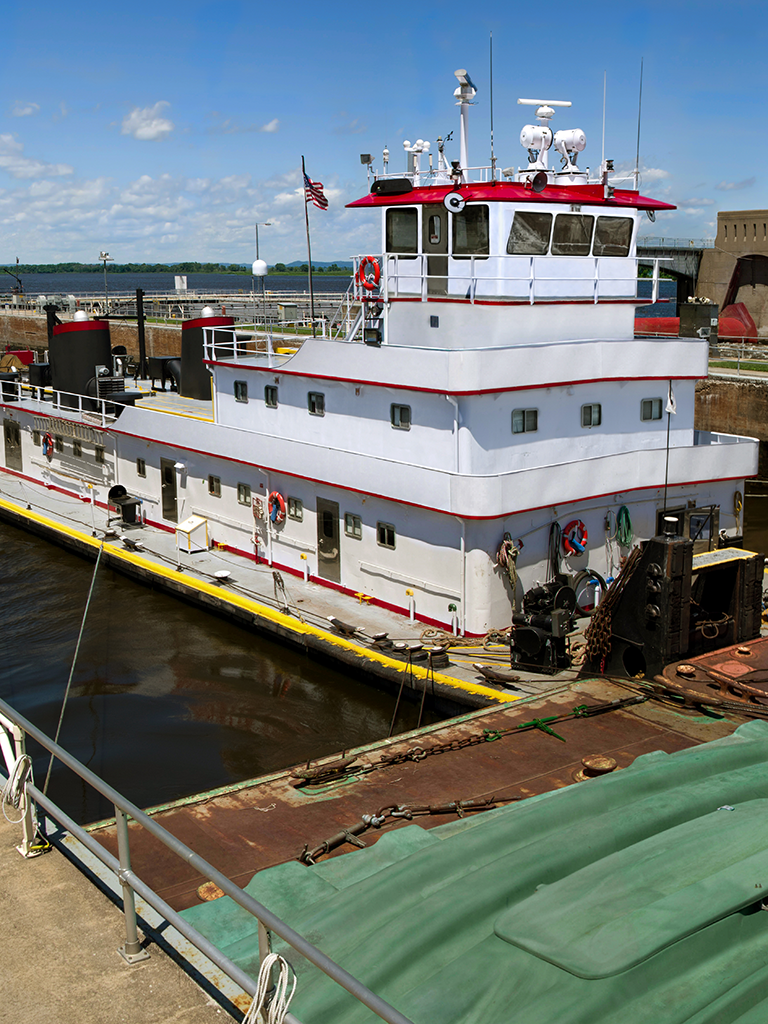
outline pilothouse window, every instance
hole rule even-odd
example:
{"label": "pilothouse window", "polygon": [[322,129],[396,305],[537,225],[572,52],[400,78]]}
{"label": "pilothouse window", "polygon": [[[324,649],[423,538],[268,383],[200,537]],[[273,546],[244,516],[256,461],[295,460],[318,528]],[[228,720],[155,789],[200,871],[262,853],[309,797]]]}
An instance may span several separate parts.
{"label": "pilothouse window", "polygon": [[511,255],[545,255],[548,250],[553,216],[549,213],[526,212],[515,212],[507,244],[507,253]]}
{"label": "pilothouse window", "polygon": [[611,256],[624,257],[629,254],[633,227],[633,222],[631,218],[610,217],[598,216],[596,225],[593,250],[594,256]]}
{"label": "pilothouse window", "polygon": [[387,211],[386,218],[386,252],[392,254],[418,254],[418,214],[416,208],[392,209]]}
{"label": "pilothouse window", "polygon": [[487,256],[489,252],[489,224],[488,207],[484,205],[473,205],[465,207],[462,212],[453,214],[452,220],[453,246],[452,250],[454,258],[467,258],[471,256]]}
{"label": "pilothouse window", "polygon": [[558,214],[555,219],[551,251],[553,255],[568,256],[585,256],[590,254],[594,217],[590,215],[572,214]]}

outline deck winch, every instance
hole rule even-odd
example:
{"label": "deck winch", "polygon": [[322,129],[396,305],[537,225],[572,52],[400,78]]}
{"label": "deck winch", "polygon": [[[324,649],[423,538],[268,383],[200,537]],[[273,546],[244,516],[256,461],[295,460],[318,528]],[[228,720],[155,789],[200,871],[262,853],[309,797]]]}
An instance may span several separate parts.
{"label": "deck winch", "polygon": [[566,636],[574,630],[577,595],[571,584],[571,577],[564,574],[558,574],[553,581],[532,588],[526,592],[523,601],[523,612],[515,612],[512,617],[511,650],[511,665],[553,674],[571,665],[571,657],[567,650]]}

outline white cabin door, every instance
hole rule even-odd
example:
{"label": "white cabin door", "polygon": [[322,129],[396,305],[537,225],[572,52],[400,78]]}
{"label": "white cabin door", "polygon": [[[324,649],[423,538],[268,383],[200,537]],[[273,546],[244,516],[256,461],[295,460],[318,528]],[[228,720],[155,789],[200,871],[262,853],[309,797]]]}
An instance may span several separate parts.
{"label": "white cabin door", "polygon": [[448,254],[448,213],[442,204],[430,204],[423,207],[422,220],[422,250],[426,257],[428,279],[427,284],[427,296],[447,296]]}

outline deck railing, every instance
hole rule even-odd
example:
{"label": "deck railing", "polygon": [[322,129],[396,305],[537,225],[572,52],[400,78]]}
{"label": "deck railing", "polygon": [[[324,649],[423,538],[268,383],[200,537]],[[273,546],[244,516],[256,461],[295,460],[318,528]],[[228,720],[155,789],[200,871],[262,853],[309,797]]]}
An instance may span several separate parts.
{"label": "deck railing", "polygon": [[[138,936],[134,894],[138,895],[244,991],[254,997],[258,984],[161,898],[131,870],[128,818],[155,837],[185,864],[189,865],[218,887],[258,921],[260,963],[270,951],[270,931],[275,934],[388,1024],[408,1024],[412,1022],[256,900],[95,774],[5,702],[0,699],[0,748],[9,778],[25,752],[26,737],[31,737],[80,778],[114,805],[119,857],[115,857],[32,783],[26,782],[20,805],[24,835],[19,851],[28,857],[34,851],[36,830],[32,801],[84,846],[110,870],[122,886],[126,941],[120,952],[129,961],[144,956]],[[285,1015],[286,1024],[301,1024],[292,1013]]]}

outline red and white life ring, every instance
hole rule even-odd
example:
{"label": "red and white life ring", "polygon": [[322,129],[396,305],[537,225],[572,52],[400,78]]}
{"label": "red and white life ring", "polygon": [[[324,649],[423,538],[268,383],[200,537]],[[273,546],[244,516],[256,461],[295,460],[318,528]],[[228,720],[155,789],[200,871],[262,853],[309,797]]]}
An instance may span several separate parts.
{"label": "red and white life ring", "polygon": [[42,452],[45,457],[51,458],[53,454],[55,446],[54,443],[54,439],[50,432],[49,432],[44,435],[42,442]]}
{"label": "red and white life ring", "polygon": [[268,506],[270,519],[274,523],[278,524],[284,521],[286,513],[286,505],[283,496],[277,491],[270,492]]}
{"label": "red and white life ring", "polygon": [[562,540],[564,550],[567,555],[579,555],[584,552],[588,544],[588,534],[586,526],[582,521],[577,519],[567,524],[563,531]]}
{"label": "red and white life ring", "polygon": [[[369,291],[375,290],[379,282],[381,270],[378,259],[372,256],[366,256],[361,259],[359,266],[359,281],[363,288]],[[365,271],[369,264],[372,268],[373,272],[370,278],[366,276]]]}

